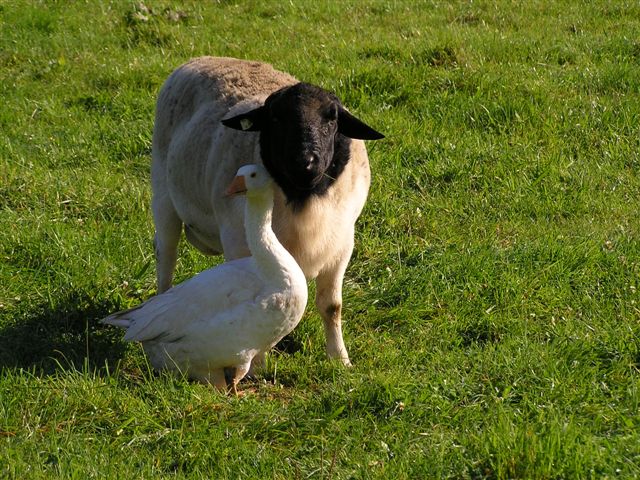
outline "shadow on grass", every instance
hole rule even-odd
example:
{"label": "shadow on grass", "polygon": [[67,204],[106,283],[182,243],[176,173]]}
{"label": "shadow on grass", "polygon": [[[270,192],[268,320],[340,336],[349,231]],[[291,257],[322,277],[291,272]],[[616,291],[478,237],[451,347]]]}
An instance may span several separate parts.
{"label": "shadow on grass", "polygon": [[94,299],[85,294],[73,292],[65,297],[55,301],[54,306],[48,303],[24,305],[26,307],[11,312],[11,317],[0,317],[0,368],[14,368],[25,369],[41,375],[51,374],[59,370],[81,369],[89,367],[89,371],[100,373],[106,369],[113,370],[123,355],[126,347],[122,339],[122,331],[99,324],[99,320],[118,309],[114,302],[103,299]]}

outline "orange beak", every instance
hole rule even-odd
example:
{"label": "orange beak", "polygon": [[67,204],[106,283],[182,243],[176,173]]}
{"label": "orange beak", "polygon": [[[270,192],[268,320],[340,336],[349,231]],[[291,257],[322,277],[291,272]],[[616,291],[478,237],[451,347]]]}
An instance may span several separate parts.
{"label": "orange beak", "polygon": [[230,196],[243,193],[247,191],[244,176],[236,176],[231,183],[227,189],[225,193],[226,196]]}

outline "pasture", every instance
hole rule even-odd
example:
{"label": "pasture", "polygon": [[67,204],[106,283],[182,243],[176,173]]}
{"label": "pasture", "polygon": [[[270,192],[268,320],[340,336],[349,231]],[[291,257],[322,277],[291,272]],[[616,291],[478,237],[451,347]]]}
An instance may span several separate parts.
{"label": "pasture", "polygon": [[[640,4],[626,1],[408,1],[396,0],[298,1],[50,1],[4,0],[0,2],[0,477],[5,478],[332,478],[634,478],[640,476],[640,250],[638,207],[640,200]],[[243,397],[235,398],[175,376],[151,372],[139,345],[124,344],[121,331],[97,324],[108,313],[137,304],[155,293],[149,171],[155,97],[164,79],[181,63],[200,54],[256,59],[335,92],[349,109],[388,138],[367,144],[372,168],[371,196],[357,225],[356,248],[344,282],[344,338],[354,366],[349,369],[326,361],[321,320],[311,304],[298,328],[269,355],[266,369],[254,380],[242,381]],[[182,242],[177,274],[179,282],[221,260],[204,256]]]}

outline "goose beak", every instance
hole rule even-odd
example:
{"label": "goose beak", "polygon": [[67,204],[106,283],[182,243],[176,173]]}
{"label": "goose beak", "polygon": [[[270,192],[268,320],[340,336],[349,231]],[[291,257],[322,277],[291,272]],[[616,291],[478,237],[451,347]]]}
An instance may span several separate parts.
{"label": "goose beak", "polygon": [[225,192],[225,196],[232,196],[238,194],[245,193],[247,190],[245,182],[244,176],[236,176],[231,183]]}

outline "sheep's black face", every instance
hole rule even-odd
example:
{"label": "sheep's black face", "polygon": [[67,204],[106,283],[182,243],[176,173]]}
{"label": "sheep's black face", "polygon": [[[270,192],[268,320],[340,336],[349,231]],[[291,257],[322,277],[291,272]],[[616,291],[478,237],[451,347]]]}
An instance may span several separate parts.
{"label": "sheep's black face", "polygon": [[226,126],[243,130],[260,131],[260,145],[262,160],[266,168],[291,202],[302,204],[311,194],[323,195],[341,173],[349,159],[350,138],[373,139],[382,138],[381,134],[372,129],[346,111],[336,96],[318,87],[303,82],[277,91],[268,97],[263,107],[223,121]]}
{"label": "sheep's black face", "polygon": [[290,191],[296,196],[312,193],[325,177],[333,159],[337,131],[338,111],[340,104],[336,97],[316,87],[305,84],[299,84],[279,91],[269,97],[265,103],[265,119],[260,137],[260,143],[263,162],[272,175],[286,192]]}

